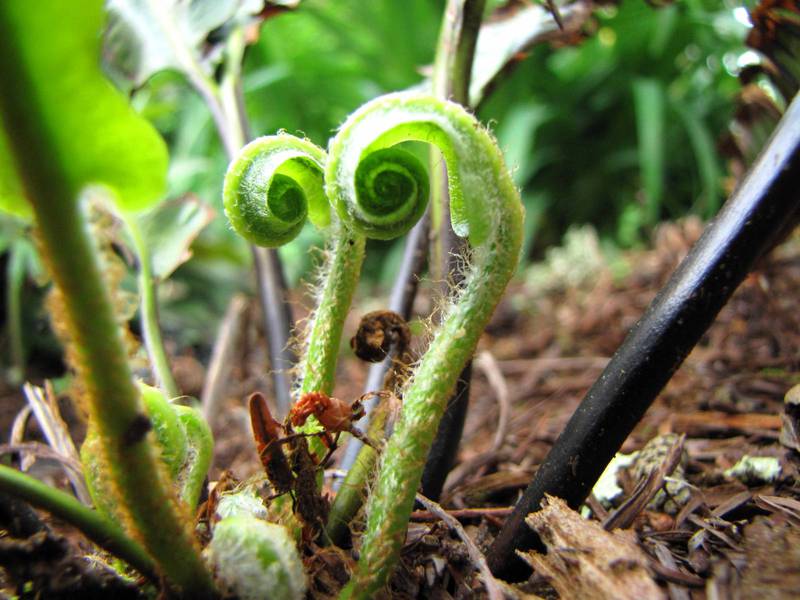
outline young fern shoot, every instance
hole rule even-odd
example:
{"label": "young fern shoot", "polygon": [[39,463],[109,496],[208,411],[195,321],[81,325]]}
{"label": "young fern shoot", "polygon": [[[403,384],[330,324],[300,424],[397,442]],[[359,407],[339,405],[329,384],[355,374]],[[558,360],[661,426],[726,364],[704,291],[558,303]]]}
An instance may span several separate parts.
{"label": "young fern shoot", "polygon": [[278,247],[294,239],[300,232],[308,217],[317,227],[324,228],[330,224],[331,218],[329,204],[323,192],[323,171],[326,160],[326,152],[309,141],[282,133],[277,135],[259,137],[243,147],[231,163],[225,177],[223,196],[225,212],[234,230],[249,242],[264,247]]}
{"label": "young fern shoot", "polygon": [[[369,598],[386,584],[397,560],[427,455],[449,396],[465,363],[472,355],[481,334],[516,267],[522,240],[523,208],[500,151],[489,132],[459,105],[410,92],[386,95],[364,105],[350,117],[330,144],[326,175],[326,188],[341,218],[355,229],[374,234],[372,224],[365,224],[366,217],[382,214],[383,206],[364,201],[361,170],[377,162],[388,161],[371,180],[377,190],[408,190],[419,184],[407,172],[404,164],[397,164],[395,145],[405,141],[422,141],[437,145],[447,164],[453,228],[458,235],[468,238],[472,248],[467,275],[461,290],[404,391],[401,416],[383,454],[379,475],[367,504],[367,528],[362,542],[360,561],[352,579],[342,593],[342,598]],[[412,212],[420,215],[425,206]],[[406,231],[413,221],[403,226]]]}
{"label": "young fern shoot", "polygon": [[[358,167],[359,194],[356,211],[359,216],[351,226],[350,220],[342,221],[331,208],[322,185],[326,154],[310,142],[285,134],[260,138],[247,145],[231,163],[225,180],[224,195],[225,211],[235,230],[249,241],[258,245],[274,247],[288,242],[298,234],[307,217],[319,228],[329,228],[332,240],[326,272],[301,364],[298,395],[314,392],[332,395],[336,364],[343,326],[360,273],[366,237],[385,239],[398,236],[408,231],[424,212],[428,194],[427,178],[423,167],[413,155],[398,149],[388,148],[375,153]],[[302,430],[313,432],[318,426],[310,421]],[[320,455],[323,450],[320,444],[313,444],[313,450]]]}
{"label": "young fern shoot", "polygon": [[38,3],[35,11],[22,2],[0,2],[0,86],[4,90],[0,97],[0,206],[35,217],[41,254],[63,299],[63,327],[69,334],[91,427],[96,431],[104,479],[108,482],[127,534],[135,538],[152,558],[155,569],[175,591],[197,599],[215,595],[211,575],[203,561],[190,514],[175,495],[148,428],[152,425],[134,381],[95,239],[91,235],[80,198],[88,186],[103,185],[123,211],[132,213],[152,205],[162,193],[167,154],[159,135],[129,107],[125,98],[112,88],[99,69],[100,30],[105,19],[100,1],[66,4],[52,0]]}
{"label": "young fern shoot", "polygon": [[[267,247],[276,247],[287,243],[299,234],[307,217],[317,227],[330,229],[332,241],[325,279],[311,326],[301,366],[300,394],[313,391],[332,393],[338,351],[344,322],[359,277],[364,255],[365,238],[343,225],[332,211],[324,191],[323,172],[326,159],[325,151],[308,141],[286,134],[258,138],[244,147],[230,165],[225,179],[224,192],[225,212],[235,230],[251,243]],[[313,450],[321,456],[325,452],[320,444],[314,444]],[[312,431],[319,426],[310,422],[302,430]]]}

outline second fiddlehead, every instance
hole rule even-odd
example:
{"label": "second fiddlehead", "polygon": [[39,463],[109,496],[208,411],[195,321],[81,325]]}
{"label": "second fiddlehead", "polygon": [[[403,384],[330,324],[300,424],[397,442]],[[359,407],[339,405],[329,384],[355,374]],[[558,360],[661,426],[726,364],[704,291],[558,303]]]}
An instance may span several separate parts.
{"label": "second fiddlehead", "polygon": [[428,451],[459,373],[474,351],[477,341],[516,267],[522,239],[523,208],[501,154],[491,135],[468,113],[458,105],[415,94],[401,93],[384,96],[369,103],[351,116],[331,143],[326,173],[327,189],[342,219],[357,225],[360,216],[354,208],[359,203],[358,166],[365,156],[406,141],[423,141],[437,145],[447,163],[453,228],[459,235],[468,237],[472,247],[471,260],[461,293],[451,307],[405,390],[401,417],[384,453],[379,474],[367,507],[367,525],[357,571],[342,594],[342,598],[369,598],[385,584],[397,560]]}
{"label": "second fiddlehead", "polygon": [[[310,142],[287,134],[258,138],[243,148],[230,165],[225,179],[224,194],[225,211],[234,229],[249,241],[264,246],[277,247],[293,239],[300,232],[307,216],[318,228],[327,228],[332,241],[317,308],[312,319],[300,370],[299,393],[318,391],[328,394],[332,392],[337,357],[344,319],[349,308],[358,279],[364,255],[365,238],[340,222],[331,209],[323,188],[323,172],[326,159],[325,151]],[[316,426],[310,423],[302,429],[313,430]],[[313,450],[323,452],[316,443]]]}

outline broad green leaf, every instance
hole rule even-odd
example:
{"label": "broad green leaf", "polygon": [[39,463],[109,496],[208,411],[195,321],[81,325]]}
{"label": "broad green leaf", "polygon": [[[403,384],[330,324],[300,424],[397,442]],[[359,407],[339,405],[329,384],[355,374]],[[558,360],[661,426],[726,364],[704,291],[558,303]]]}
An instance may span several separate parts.
{"label": "broad green leaf", "polygon": [[11,212],[19,216],[26,217],[30,216],[30,207],[25,201],[24,192],[21,182],[16,172],[16,167],[13,161],[11,151],[5,133],[4,129],[0,126],[0,210]]}
{"label": "broad green leaf", "polygon": [[163,194],[168,157],[164,143],[152,126],[134,112],[125,99],[104,77],[99,67],[101,26],[104,17],[100,0],[73,3],[56,0],[41,0],[33,5],[22,0],[0,1],[0,112],[4,133],[0,139],[0,207],[20,214],[28,211],[20,193],[27,183],[38,177],[37,162],[45,162],[49,172],[58,174],[75,197],[89,184],[101,184],[113,190],[122,209],[132,211],[147,207]]}
{"label": "broad green leaf", "polygon": [[109,20],[105,38],[105,53],[106,65],[114,78],[120,83],[127,81],[135,87],[140,86],[158,71],[173,69],[192,77],[213,75],[214,67],[222,61],[222,48],[228,32],[235,27],[260,20],[269,9],[293,8],[300,0],[267,1],[263,0],[108,0]]}
{"label": "broad green leaf", "polygon": [[169,277],[172,272],[191,257],[190,246],[202,229],[213,220],[214,214],[210,207],[195,197],[187,196],[179,199],[161,204],[138,218],[144,241],[150,253],[153,275],[156,279],[163,280]]}

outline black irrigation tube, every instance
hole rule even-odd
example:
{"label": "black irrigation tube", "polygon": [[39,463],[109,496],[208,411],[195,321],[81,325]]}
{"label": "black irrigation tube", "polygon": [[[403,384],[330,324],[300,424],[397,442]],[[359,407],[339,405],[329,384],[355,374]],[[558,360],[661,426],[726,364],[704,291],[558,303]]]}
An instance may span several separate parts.
{"label": "black irrigation tube", "polygon": [[435,501],[439,500],[448,474],[456,460],[469,406],[470,394],[470,385],[472,373],[472,361],[468,361],[457,381],[455,390],[448,402],[447,408],[441,419],[438,431],[428,455],[421,481],[421,489],[424,496]]}
{"label": "black irrigation tube", "polygon": [[629,334],[573,415],[495,540],[488,553],[489,566],[496,576],[512,581],[524,579],[531,571],[514,552],[542,546],[539,538],[524,524],[525,515],[538,509],[545,494],[561,497],[574,509],[583,502],[604,469],[656,397],[704,333],[759,257],[771,249],[800,217],[800,100],[796,97],[787,110],[770,140],[744,180]]}

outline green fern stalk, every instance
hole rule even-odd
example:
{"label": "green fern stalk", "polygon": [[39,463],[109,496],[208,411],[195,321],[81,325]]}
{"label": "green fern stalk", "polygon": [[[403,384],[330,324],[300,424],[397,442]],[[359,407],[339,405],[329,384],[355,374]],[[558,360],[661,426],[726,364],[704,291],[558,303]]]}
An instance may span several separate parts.
{"label": "green fern stalk", "polygon": [[153,434],[146,431],[149,425],[127,361],[127,354],[118,328],[92,240],[83,215],[74,199],[63,194],[56,174],[39,172],[30,185],[44,255],[56,284],[63,294],[67,328],[75,345],[80,377],[85,387],[90,418],[101,441],[99,445],[106,473],[115,491],[116,499],[126,516],[126,529],[142,542],[168,580],[188,594],[204,597],[213,594],[213,586],[193,534],[191,516],[178,502],[156,453]]}
{"label": "green fern stalk", "polygon": [[[357,185],[359,164],[370,155],[405,141],[423,141],[437,145],[447,162],[453,229],[459,236],[468,237],[472,247],[470,265],[462,288],[403,394],[403,407],[399,422],[383,454],[378,478],[367,505],[367,527],[356,572],[341,598],[370,598],[384,585],[396,564],[428,452],[462,366],[471,358],[481,334],[516,267],[521,247],[523,215],[521,202],[496,143],[487,130],[459,105],[412,93],[389,94],[368,103],[350,117],[330,145],[326,177],[328,191],[342,219],[359,228],[363,211]],[[393,182],[392,187],[403,190],[412,184]]]}
{"label": "green fern stalk", "polygon": [[91,422],[95,424],[101,443],[103,459],[120,505],[127,516],[127,529],[142,542],[167,580],[187,593],[202,597],[212,595],[213,586],[193,533],[190,516],[180,508],[154,449],[152,435],[134,435],[146,420],[137,388],[134,384],[121,334],[118,328],[95,245],[71,183],[59,167],[59,161],[50,157],[46,134],[40,131],[37,123],[27,117],[24,94],[5,94],[4,117],[15,116],[14,127],[8,127],[12,146],[37,222],[42,254],[64,299],[66,326],[74,343]]}
{"label": "green fern stalk", "polygon": [[135,218],[129,218],[126,222],[138,259],[138,287],[141,295],[140,304],[140,309],[143,337],[154,376],[158,386],[169,399],[176,398],[181,394],[173,375],[168,356],[164,345],[158,320],[157,281],[153,273],[151,254],[138,223]]}
{"label": "green fern stalk", "polygon": [[[233,160],[226,175],[223,195],[226,214],[235,230],[249,241],[260,246],[275,247],[286,243],[298,235],[307,218],[317,227],[329,230],[333,240],[324,280],[302,360],[299,392],[320,391],[330,395],[333,389],[335,370],[344,320],[352,300],[364,257],[365,238],[344,226],[333,215],[323,187],[323,172],[326,156],[325,151],[310,142],[285,134],[259,138],[248,144]],[[304,430],[315,428],[310,420]]]}
{"label": "green fern stalk", "polygon": [[[361,449],[355,461],[349,470],[332,503],[326,527],[326,532],[331,542],[340,546],[346,539],[350,523],[362,506],[366,495],[365,489],[373,474],[378,460],[378,452],[370,446],[365,444]],[[381,441],[385,438],[385,430],[391,407],[388,402],[381,402],[372,412],[366,434],[370,440]]]}
{"label": "green fern stalk", "polygon": [[[336,367],[344,323],[358,282],[365,251],[365,237],[354,232],[341,224],[338,220],[332,235],[333,241],[330,249],[323,286],[314,315],[307,340],[307,344],[300,363],[301,371],[300,394],[317,391],[330,395],[333,391]],[[312,444],[314,451],[320,450],[316,444]]]}

